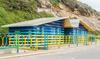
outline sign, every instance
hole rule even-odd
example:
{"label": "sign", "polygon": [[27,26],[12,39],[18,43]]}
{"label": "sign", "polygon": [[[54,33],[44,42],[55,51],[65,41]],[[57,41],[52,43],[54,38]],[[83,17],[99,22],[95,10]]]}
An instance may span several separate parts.
{"label": "sign", "polygon": [[79,27],[79,25],[80,21],[77,19],[71,19],[69,20],[72,27]]}

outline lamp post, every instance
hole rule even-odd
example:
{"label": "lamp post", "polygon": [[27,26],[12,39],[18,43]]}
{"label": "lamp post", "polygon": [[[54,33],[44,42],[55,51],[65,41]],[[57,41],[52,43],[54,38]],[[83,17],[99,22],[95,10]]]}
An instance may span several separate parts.
{"label": "lamp post", "polygon": [[17,53],[19,53],[19,36],[18,36],[20,32],[18,31],[16,31],[15,34],[16,45],[17,49]]}

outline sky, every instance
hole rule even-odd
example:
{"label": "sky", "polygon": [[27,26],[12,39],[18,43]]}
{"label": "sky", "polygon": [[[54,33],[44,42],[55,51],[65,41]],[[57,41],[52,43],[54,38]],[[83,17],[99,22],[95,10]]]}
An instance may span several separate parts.
{"label": "sky", "polygon": [[80,1],[89,5],[93,8],[99,11],[100,11],[100,0],[80,0]]}

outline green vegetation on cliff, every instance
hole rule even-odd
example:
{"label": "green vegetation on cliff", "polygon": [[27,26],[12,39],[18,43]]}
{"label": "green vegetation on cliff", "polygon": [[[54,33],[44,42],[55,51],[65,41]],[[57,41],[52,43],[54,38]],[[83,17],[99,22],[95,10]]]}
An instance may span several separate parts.
{"label": "green vegetation on cliff", "polygon": [[[8,24],[22,21],[29,20],[36,18],[47,17],[51,17],[52,15],[53,14],[49,14],[45,12],[39,12],[41,13],[36,12],[36,10],[37,4],[35,0],[0,0],[0,26],[6,24]],[[5,30],[0,28],[0,31],[4,31],[3,32],[7,30]]]}
{"label": "green vegetation on cliff", "polygon": [[[45,12],[37,12],[37,7],[42,8],[46,8],[53,9],[50,7],[53,7],[58,6],[59,8],[59,3],[65,5],[67,9],[68,8],[69,8],[71,12],[75,14],[74,12],[78,11],[77,12],[78,14],[84,16],[89,17],[93,16],[100,17],[100,12],[97,11],[93,9],[89,6],[81,2],[79,2],[76,0],[0,0],[0,26],[7,24],[14,23],[27,20],[31,20],[35,18],[50,17],[54,16],[49,12],[50,13]],[[5,30],[0,28],[0,33],[1,31],[3,32],[7,31]]]}

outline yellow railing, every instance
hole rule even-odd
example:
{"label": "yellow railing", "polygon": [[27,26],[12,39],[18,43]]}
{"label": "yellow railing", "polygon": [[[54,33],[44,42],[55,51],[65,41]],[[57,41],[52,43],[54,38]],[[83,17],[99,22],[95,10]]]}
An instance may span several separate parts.
{"label": "yellow railing", "polygon": [[[18,40],[16,43],[16,39],[14,35],[7,36],[9,37],[9,46],[15,46],[15,45],[18,41],[19,46],[22,47],[32,47],[37,50],[41,47],[44,47],[49,46],[47,47],[54,46],[61,46],[65,44],[83,44],[81,45],[89,44],[89,42],[93,42],[92,41],[91,37],[93,36],[89,35],[87,37],[83,36],[79,36],[67,35],[45,35],[47,36],[43,35],[18,35]],[[2,45],[4,45],[4,42],[3,44],[4,40],[4,36],[2,39]],[[96,38],[100,38],[100,36],[96,36]]]}
{"label": "yellow railing", "polygon": [[96,35],[96,39],[97,43],[100,43],[100,35]]}

